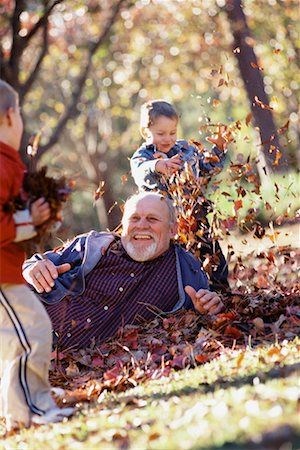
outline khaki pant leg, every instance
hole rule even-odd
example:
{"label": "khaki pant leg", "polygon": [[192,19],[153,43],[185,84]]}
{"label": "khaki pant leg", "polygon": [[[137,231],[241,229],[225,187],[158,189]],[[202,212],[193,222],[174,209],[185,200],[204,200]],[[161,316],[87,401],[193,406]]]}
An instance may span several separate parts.
{"label": "khaki pant leg", "polygon": [[24,285],[14,285],[2,284],[0,288],[0,376],[1,380],[0,393],[2,408],[1,413],[6,419],[8,429],[16,422],[23,422],[26,426],[30,424],[30,418],[32,413],[41,415],[55,405],[50,393],[50,387],[48,379],[48,374],[51,351],[51,322],[40,300]]}

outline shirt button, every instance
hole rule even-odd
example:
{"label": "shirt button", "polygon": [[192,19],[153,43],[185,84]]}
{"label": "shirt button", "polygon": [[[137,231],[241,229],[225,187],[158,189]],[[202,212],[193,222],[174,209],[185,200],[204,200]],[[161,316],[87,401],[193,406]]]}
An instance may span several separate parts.
{"label": "shirt button", "polygon": [[123,292],[124,288],[122,287],[120,287],[119,290],[121,292]]}
{"label": "shirt button", "polygon": [[104,307],[104,310],[108,310],[108,306],[106,304]]}
{"label": "shirt button", "polygon": [[86,320],[89,324],[91,321],[91,319],[89,318]]}
{"label": "shirt button", "polygon": [[136,275],[133,273],[131,273],[130,276],[133,277]]}

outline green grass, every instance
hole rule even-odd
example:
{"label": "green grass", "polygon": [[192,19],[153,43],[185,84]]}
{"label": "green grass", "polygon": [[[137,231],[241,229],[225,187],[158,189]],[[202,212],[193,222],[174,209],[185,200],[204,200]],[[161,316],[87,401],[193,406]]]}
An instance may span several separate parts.
{"label": "green grass", "polygon": [[262,450],[269,449],[295,450],[300,448],[300,434],[299,417],[297,413],[297,398],[299,394],[299,356],[300,340],[296,339],[292,342],[242,351],[228,350],[219,358],[194,369],[186,369],[180,372],[172,372],[169,377],[146,383],[121,393],[103,392],[96,403],[80,405],[79,412],[68,422],[24,430],[15,436],[2,440],[0,448],[5,450],[18,449],[38,450],[73,449],[180,449],[203,449],[210,450],[219,448],[241,450],[253,448]]}
{"label": "green grass", "polygon": [[[218,190],[213,194],[209,195],[209,199],[213,201],[216,211],[226,218],[235,214],[234,207],[234,201],[240,198],[243,204],[242,208],[238,212],[239,225],[242,225],[242,221],[247,214],[249,209],[256,209],[256,218],[264,223],[271,221],[276,221],[279,216],[282,216],[282,220],[293,218],[297,209],[300,207],[300,200],[299,196],[300,188],[300,174],[295,172],[284,174],[273,174],[269,177],[264,179],[261,186],[260,195],[254,192],[254,185],[245,181],[241,183],[238,181],[233,182],[226,171],[219,174],[222,181]],[[241,184],[247,194],[243,197],[238,197],[237,188]],[[231,195],[226,197],[225,192]]]}

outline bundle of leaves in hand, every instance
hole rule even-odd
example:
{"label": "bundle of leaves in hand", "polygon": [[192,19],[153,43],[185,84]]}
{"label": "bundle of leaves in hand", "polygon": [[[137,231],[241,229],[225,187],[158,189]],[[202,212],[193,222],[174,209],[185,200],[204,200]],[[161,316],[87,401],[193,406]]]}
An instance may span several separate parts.
{"label": "bundle of leaves in hand", "polygon": [[[30,138],[27,150],[27,154],[29,158],[29,168],[24,176],[22,190],[20,195],[10,201],[4,208],[7,213],[11,213],[29,208],[38,199],[43,198],[48,202],[50,209],[50,216],[48,220],[41,225],[35,227],[39,235],[33,240],[39,243],[43,234],[52,232],[56,223],[61,222],[61,212],[63,204],[67,200],[75,185],[73,180],[67,181],[64,176],[57,179],[47,176],[47,165],[37,169],[37,157],[40,141],[42,136],[43,128],[41,128],[38,133]],[[23,245],[28,248],[27,244]]]}
{"label": "bundle of leaves in hand", "polygon": [[49,203],[51,214],[47,222],[37,228],[39,228],[45,232],[49,226],[60,219],[60,214],[64,202],[66,202],[72,190],[74,183],[71,179],[68,183],[64,176],[57,179],[47,176],[47,166],[43,166],[41,169],[31,172],[30,171],[25,174],[23,185],[23,191],[26,201],[29,205],[38,199],[43,197]]}
{"label": "bundle of leaves in hand", "polygon": [[33,202],[42,197],[49,203],[50,209],[50,218],[40,226],[36,227],[38,235],[34,240],[35,242],[40,241],[42,235],[51,231],[51,227],[57,222],[61,221],[61,212],[63,204],[68,198],[74,186],[74,180],[67,182],[64,176],[57,179],[47,176],[47,166],[43,166],[41,169],[29,171],[25,174],[21,193],[4,206],[5,212],[13,214],[17,211],[23,210],[30,207]]}

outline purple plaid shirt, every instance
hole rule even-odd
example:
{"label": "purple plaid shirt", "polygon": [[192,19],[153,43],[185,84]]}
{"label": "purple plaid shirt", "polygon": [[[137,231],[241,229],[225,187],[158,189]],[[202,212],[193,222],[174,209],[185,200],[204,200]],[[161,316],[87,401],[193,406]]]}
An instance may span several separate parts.
{"label": "purple plaid shirt", "polygon": [[178,299],[178,290],[176,272],[175,250],[172,246],[162,255],[152,261],[140,262],[132,260],[127,254],[119,240],[112,244],[106,255],[102,257],[96,266],[86,277],[86,287],[83,295],[67,296],[59,303],[55,305],[45,305],[52,322],[54,330],[60,335],[60,342],[63,347],[81,347],[88,346],[93,338],[100,342],[115,334],[120,327],[125,324],[137,324],[142,319],[150,320],[156,316],[159,312],[172,310]]}

